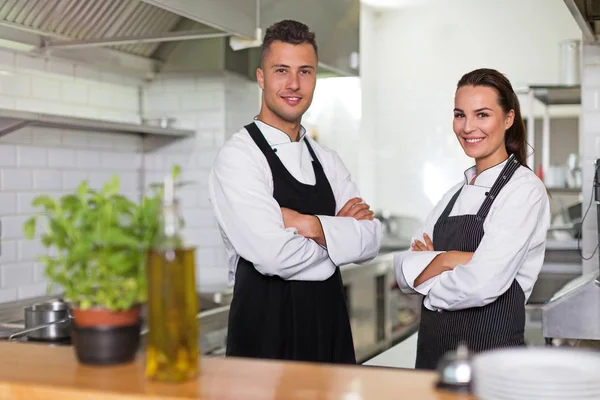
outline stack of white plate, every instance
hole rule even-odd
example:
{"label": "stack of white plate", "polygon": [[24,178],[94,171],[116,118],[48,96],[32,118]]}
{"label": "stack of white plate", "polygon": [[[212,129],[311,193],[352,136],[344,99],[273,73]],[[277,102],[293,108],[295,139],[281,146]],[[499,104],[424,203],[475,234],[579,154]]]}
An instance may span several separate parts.
{"label": "stack of white plate", "polygon": [[592,350],[571,349],[563,348],[517,348],[513,349],[496,350],[476,355],[473,359],[473,394],[480,400],[534,400],[541,399],[550,400],[559,399],[563,400],[600,399],[600,353]]}

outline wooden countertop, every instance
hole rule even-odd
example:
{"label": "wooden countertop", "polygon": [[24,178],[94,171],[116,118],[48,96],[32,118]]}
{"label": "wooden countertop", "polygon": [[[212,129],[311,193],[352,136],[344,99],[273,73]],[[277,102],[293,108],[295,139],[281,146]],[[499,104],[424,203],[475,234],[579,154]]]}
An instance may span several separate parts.
{"label": "wooden countertop", "polygon": [[240,399],[245,400],[284,399],[338,399],[355,400],[365,399],[474,400],[471,396],[443,392],[434,390],[435,373],[410,370],[355,366],[342,367],[321,365],[309,363],[285,363],[275,361],[206,357],[201,360],[201,372],[196,380],[178,384],[150,382],[144,376],[143,357],[139,357],[134,363],[115,367],[91,367],[80,365],[76,360],[73,347],[56,347],[27,343],[5,343],[0,343],[0,399],[16,399],[107,400],[160,399],[164,400],[199,399]]}

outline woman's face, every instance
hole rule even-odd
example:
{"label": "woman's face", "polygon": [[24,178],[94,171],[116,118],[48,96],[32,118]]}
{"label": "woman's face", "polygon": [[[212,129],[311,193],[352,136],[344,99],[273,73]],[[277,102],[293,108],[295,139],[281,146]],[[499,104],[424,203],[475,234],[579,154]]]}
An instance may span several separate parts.
{"label": "woman's face", "polygon": [[512,125],[515,111],[511,110],[505,114],[498,102],[498,95],[495,89],[485,86],[462,86],[456,91],[454,114],[453,129],[463,149],[468,156],[480,161],[489,160],[492,166],[502,161],[508,156],[505,145],[505,131]]}

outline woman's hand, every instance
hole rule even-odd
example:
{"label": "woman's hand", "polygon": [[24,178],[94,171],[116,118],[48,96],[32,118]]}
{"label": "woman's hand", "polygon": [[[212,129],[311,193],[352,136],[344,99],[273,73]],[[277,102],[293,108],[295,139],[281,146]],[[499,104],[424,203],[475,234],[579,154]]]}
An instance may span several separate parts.
{"label": "woman's hand", "polygon": [[466,264],[471,261],[471,259],[474,253],[470,252],[450,251],[437,255],[423,271],[414,281],[414,288],[446,271],[451,271],[457,266]]}
{"label": "woman's hand", "polygon": [[424,243],[418,240],[415,240],[411,245],[411,250],[416,251],[434,251],[434,248],[433,243],[429,236],[426,233],[422,236],[424,236]]}

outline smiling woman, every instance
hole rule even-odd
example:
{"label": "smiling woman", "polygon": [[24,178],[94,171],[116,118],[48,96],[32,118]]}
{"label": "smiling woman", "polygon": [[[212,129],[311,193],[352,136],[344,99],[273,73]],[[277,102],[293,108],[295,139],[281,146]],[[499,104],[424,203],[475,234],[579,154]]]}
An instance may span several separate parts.
{"label": "smiling woman", "polygon": [[478,69],[463,76],[458,83],[455,97],[453,129],[465,153],[475,159],[475,166],[465,171],[465,179],[447,192],[426,219],[425,224],[414,236],[411,250],[397,253],[393,259],[399,285],[404,292],[424,294],[418,338],[416,368],[433,369],[444,354],[464,342],[474,353],[499,347],[524,346],[525,305],[543,263],[547,230],[550,218],[549,201],[544,185],[525,164],[525,131],[518,100],[509,81],[500,72],[490,69]]}

